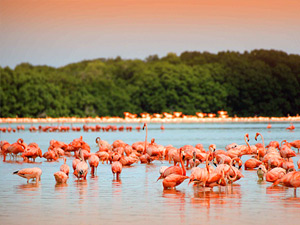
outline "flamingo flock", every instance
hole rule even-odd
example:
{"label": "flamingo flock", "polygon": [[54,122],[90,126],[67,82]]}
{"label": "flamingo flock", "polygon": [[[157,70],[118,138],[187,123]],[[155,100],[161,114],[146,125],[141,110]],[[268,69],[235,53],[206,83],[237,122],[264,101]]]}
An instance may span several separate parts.
{"label": "flamingo flock", "polygon": [[[245,177],[242,173],[242,166],[246,170],[256,170],[258,179],[272,183],[273,186],[280,185],[287,187],[294,188],[296,194],[296,190],[300,185],[300,172],[295,170],[300,169],[300,160],[294,165],[292,158],[296,156],[295,150],[299,151],[299,147],[300,140],[296,140],[291,142],[282,139],[281,143],[272,140],[266,147],[262,134],[256,132],[255,141],[260,137],[262,142],[251,146],[249,143],[249,134],[244,135],[245,145],[239,145],[235,143],[228,144],[224,149],[217,149],[216,145],[211,144],[206,151],[202,144],[193,145],[185,145],[179,148],[174,147],[170,145],[165,146],[157,144],[153,138],[148,142],[148,133],[147,122],[143,127],[146,131],[145,140],[136,142],[130,145],[121,140],[116,140],[111,144],[99,137],[96,140],[98,151],[92,154],[89,144],[84,141],[82,136],[73,140],[70,144],[55,140],[50,141],[48,149],[44,154],[36,143],[27,144],[20,138],[14,143],[10,144],[6,141],[0,141],[0,152],[5,163],[8,156],[14,161],[18,161],[22,158],[25,163],[34,162],[37,157],[45,158],[46,162],[63,160],[64,162],[53,175],[57,183],[66,183],[70,175],[70,169],[66,162],[68,158],[74,158],[72,161],[73,175],[79,180],[86,180],[89,172],[94,177],[97,173],[98,166],[105,163],[111,165],[111,169],[114,179],[119,180],[123,169],[137,163],[151,163],[156,160],[169,162],[174,165],[168,166],[162,166],[159,170],[160,175],[156,181],[162,180],[163,189],[173,189],[182,184],[185,180],[189,180],[188,184],[205,188],[226,187]],[[18,170],[13,173],[27,179],[27,183],[31,179],[38,183],[41,179],[42,172],[40,168],[35,167]],[[243,163],[243,155],[249,155],[251,157]],[[187,177],[187,170],[190,170],[190,175]],[[205,164],[203,168],[200,165]]]}

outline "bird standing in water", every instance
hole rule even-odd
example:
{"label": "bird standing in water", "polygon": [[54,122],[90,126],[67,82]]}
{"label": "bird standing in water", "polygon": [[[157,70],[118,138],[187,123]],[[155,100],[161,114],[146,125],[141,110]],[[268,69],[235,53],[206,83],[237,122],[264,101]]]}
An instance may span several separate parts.
{"label": "bird standing in water", "polygon": [[40,168],[36,167],[32,168],[27,168],[19,170],[14,172],[13,174],[16,174],[22,177],[27,179],[27,183],[29,183],[29,180],[32,179],[32,180],[35,179],[37,184],[39,182],[41,178],[42,170]]}

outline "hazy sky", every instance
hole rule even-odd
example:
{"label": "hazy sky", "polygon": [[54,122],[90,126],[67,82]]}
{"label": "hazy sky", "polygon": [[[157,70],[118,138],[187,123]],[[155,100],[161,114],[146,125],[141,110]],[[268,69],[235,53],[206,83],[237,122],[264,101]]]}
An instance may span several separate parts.
{"label": "hazy sky", "polygon": [[214,53],[221,51],[250,51],[254,49],[274,49],[296,54],[300,54],[300,0],[0,0],[0,67],[9,66],[13,68],[21,62],[28,62],[34,65],[48,65],[57,67],[87,59],[91,59],[103,57],[108,58],[119,56],[126,59],[144,59],[150,55],[157,54],[164,57],[168,52],[174,52],[178,55],[184,51],[208,51]]}

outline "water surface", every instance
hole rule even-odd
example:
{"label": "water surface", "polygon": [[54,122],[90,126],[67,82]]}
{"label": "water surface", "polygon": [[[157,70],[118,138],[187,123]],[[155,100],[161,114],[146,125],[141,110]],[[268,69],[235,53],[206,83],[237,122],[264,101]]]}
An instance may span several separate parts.
{"label": "water surface", "polygon": [[[232,187],[224,188],[215,187],[212,191],[194,187],[186,181],[179,185],[176,190],[163,190],[161,181],[155,182],[159,174],[160,165],[170,165],[166,162],[155,161],[151,164],[137,164],[123,168],[120,182],[113,180],[110,164],[100,164],[96,176],[88,175],[87,180],[78,182],[72,173],[66,185],[56,185],[53,175],[63,163],[62,159],[57,162],[48,162],[44,159],[38,158],[36,164],[17,162],[0,162],[0,224],[123,224],[266,224],[298,224],[300,219],[300,189],[294,196],[294,190],[282,187],[271,187],[270,183],[258,182],[256,171],[242,171],[245,177],[235,183]],[[280,142],[285,139],[289,141],[300,139],[300,123],[294,123],[296,129],[292,132],[285,129],[290,124],[277,122],[272,124],[271,130],[266,129],[267,123],[215,123],[193,124],[164,124],[165,130],[160,130],[160,124],[148,124],[148,136],[149,140],[154,137],[158,144],[167,145],[171,144],[177,148],[187,144],[195,145],[201,143],[207,151],[209,144],[216,144],[218,149],[224,149],[226,145],[232,143],[245,144],[243,140],[245,133],[249,133],[251,146],[257,143],[254,139],[256,132],[261,132],[267,145],[272,139]],[[139,132],[134,129],[138,124],[111,124],[118,126],[133,126],[132,132],[123,131],[109,132],[76,132],[70,131],[65,133],[51,132],[38,132],[32,133],[28,131],[29,124],[25,124],[26,130],[21,132],[11,133],[0,133],[1,139],[12,143],[21,137],[26,143],[37,142],[44,153],[48,149],[50,140],[54,139],[68,143],[81,136],[91,146],[91,152],[96,152],[98,148],[95,142],[97,135],[111,143],[120,138],[128,144],[144,140],[146,131]],[[43,172],[40,184],[31,183],[27,184],[25,179],[11,174],[15,171],[25,167],[41,167]],[[72,156],[66,160],[72,171]],[[298,154],[294,159],[295,163],[300,158]],[[241,160],[246,161],[247,156],[243,156]],[[0,127],[9,126],[8,124],[1,124]],[[10,127],[17,127],[11,123]],[[188,169],[187,175],[191,174]]]}

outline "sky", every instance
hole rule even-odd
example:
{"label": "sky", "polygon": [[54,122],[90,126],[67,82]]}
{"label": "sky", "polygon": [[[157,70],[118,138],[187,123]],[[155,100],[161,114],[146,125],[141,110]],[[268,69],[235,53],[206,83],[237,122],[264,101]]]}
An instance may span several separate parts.
{"label": "sky", "polygon": [[100,58],[114,58],[119,56],[125,59],[144,59],[150,55],[156,54],[160,57],[172,52],[178,55],[185,51],[207,51],[213,53],[224,51],[237,51],[242,52],[257,49],[272,49],[284,51],[290,54],[300,54],[300,0],[294,0],[0,0],[0,66],[13,68],[20,63],[25,62],[35,65],[46,65],[57,67],[84,60]]}

